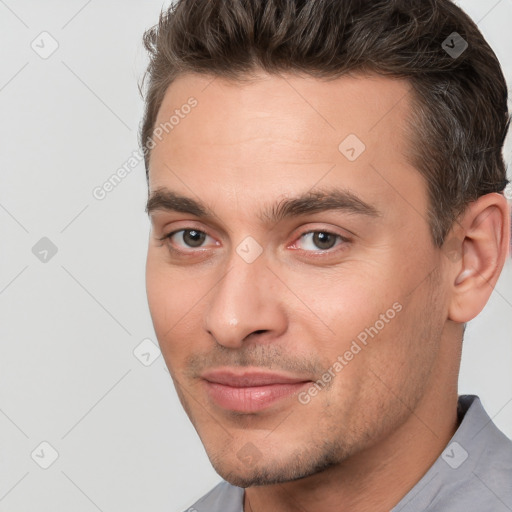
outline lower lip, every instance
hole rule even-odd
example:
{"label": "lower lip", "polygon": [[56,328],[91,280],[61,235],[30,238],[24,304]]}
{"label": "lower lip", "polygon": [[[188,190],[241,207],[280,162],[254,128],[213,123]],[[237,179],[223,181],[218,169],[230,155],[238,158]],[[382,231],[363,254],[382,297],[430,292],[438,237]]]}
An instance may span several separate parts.
{"label": "lower lip", "polygon": [[297,393],[303,388],[311,384],[306,382],[275,384],[250,387],[234,387],[206,381],[206,385],[207,391],[211,399],[219,406],[225,409],[234,411],[250,413],[260,411],[269,407],[273,404]]}

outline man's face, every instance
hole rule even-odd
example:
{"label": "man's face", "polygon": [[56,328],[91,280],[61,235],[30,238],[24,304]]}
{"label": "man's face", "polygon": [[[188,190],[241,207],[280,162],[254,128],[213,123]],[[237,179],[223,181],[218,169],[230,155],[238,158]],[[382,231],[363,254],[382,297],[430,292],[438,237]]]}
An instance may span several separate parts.
{"label": "man's face", "polygon": [[[243,84],[189,74],[182,76],[168,88],[155,127],[175,116],[172,129],[159,140],[151,153],[149,183],[151,196],[160,191],[150,210],[152,225],[147,261],[147,290],[150,310],[162,352],[182,403],[196,429],[217,472],[228,481],[241,486],[286,481],[307,476],[359,454],[407,424],[441,371],[439,352],[447,315],[447,291],[443,284],[443,258],[434,246],[427,221],[427,187],[419,172],[407,161],[407,116],[411,103],[408,83],[379,77],[344,77],[328,82],[307,78],[261,75],[261,80]],[[191,95],[198,101],[194,108],[183,108]],[[191,209],[194,201],[208,213]],[[338,195],[322,203],[323,198],[337,191]],[[302,195],[308,200],[288,204]],[[181,195],[191,201],[175,201]]]}

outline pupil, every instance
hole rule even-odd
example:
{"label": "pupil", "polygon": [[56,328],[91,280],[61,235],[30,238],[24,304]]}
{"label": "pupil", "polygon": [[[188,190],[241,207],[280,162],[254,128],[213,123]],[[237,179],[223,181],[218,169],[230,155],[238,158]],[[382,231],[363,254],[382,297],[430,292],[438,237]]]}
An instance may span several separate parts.
{"label": "pupil", "polygon": [[316,246],[320,248],[321,249],[327,249],[332,248],[334,244],[335,238],[334,236],[328,233],[320,232],[316,232],[318,233],[314,233],[313,240]]}
{"label": "pupil", "polygon": [[[204,239],[205,234],[201,232],[194,230],[186,230],[183,235],[184,240],[187,244],[188,245],[194,247],[199,247],[203,241]],[[189,240],[185,239],[189,237]]]}

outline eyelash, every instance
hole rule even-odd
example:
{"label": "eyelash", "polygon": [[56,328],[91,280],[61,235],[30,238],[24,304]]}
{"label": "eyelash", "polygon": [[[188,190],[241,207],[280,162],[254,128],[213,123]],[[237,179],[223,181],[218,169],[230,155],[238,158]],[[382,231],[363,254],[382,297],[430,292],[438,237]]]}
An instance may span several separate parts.
{"label": "eyelash", "polygon": [[[297,249],[304,253],[308,253],[316,256],[317,257],[325,255],[331,255],[341,250],[339,246],[350,242],[350,239],[341,235],[340,234],[325,230],[309,230],[300,234],[296,240],[301,240],[305,235],[319,233],[334,236],[342,242],[329,249],[319,249],[315,251],[301,249]],[[157,239],[164,242],[171,239],[177,233],[189,231],[193,231],[209,236],[205,231],[193,228],[184,228],[170,232]],[[185,256],[195,252],[193,247],[191,251],[184,251],[174,248],[171,244],[167,244],[168,250],[172,253],[181,256]],[[197,249],[205,249],[202,247],[198,247]]]}

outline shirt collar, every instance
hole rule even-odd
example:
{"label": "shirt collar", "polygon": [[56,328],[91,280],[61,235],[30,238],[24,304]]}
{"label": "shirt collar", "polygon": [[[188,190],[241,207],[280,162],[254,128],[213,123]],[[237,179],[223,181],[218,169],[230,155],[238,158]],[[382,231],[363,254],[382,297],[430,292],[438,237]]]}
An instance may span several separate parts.
{"label": "shirt collar", "polygon": [[458,399],[458,406],[457,411],[460,423],[459,427],[440,456],[421,479],[390,512],[413,512],[426,509],[435,498],[439,498],[440,493],[447,492],[457,488],[463,480],[472,478],[477,464],[490,440],[503,436],[485,410],[478,396],[474,395],[460,395]]}

